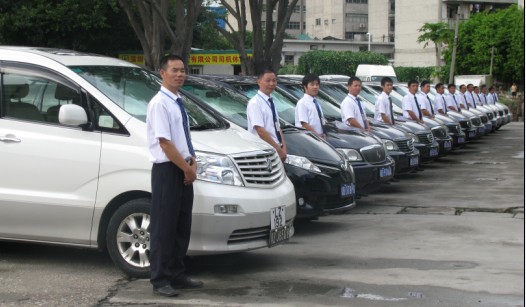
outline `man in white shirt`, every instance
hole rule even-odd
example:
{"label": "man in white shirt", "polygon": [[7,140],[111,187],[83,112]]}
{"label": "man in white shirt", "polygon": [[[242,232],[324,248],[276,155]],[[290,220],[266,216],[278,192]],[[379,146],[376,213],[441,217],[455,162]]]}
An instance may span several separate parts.
{"label": "man in white shirt", "polygon": [[427,80],[423,80],[421,83],[420,88],[420,92],[417,96],[417,100],[419,101],[421,110],[422,113],[429,118],[434,118],[434,117],[436,113],[435,108],[428,95],[430,91],[430,82]]}
{"label": "man in white shirt", "polygon": [[442,83],[438,83],[435,85],[435,89],[437,93],[435,97],[435,103],[436,111],[441,114],[446,115],[447,115],[448,109],[447,103],[445,98],[444,95],[444,84]]}
{"label": "man in white shirt", "polygon": [[408,89],[409,93],[403,97],[403,116],[408,119],[416,121],[422,124],[424,123],[423,119],[423,115],[420,104],[415,96],[418,90],[418,81],[414,80],[410,80],[408,83]]}
{"label": "man in white shirt", "polygon": [[203,287],[203,282],[190,279],[185,273],[184,259],[188,249],[190,238],[194,192],[192,183],[196,180],[196,157],[190,137],[190,130],[187,111],[178,90],[183,86],[186,74],[183,59],[176,55],[169,55],[162,58],[160,73],[163,82],[159,93],[151,99],[148,108],[146,120],[147,138],[152,165],[152,203],[150,213],[150,252],[149,259],[151,267],[150,280],[155,294],[170,297],[179,295],[177,289],[199,288]]}
{"label": "man in white shirt", "polygon": [[287,150],[282,131],[280,125],[278,112],[271,97],[271,94],[275,89],[277,85],[277,78],[275,73],[269,69],[264,69],[258,76],[258,80],[257,81],[259,89],[256,95],[248,102],[247,109],[248,131],[257,136],[269,144],[275,149],[282,161],[286,160],[287,154]]}
{"label": "man in white shirt", "polygon": [[472,84],[468,84],[467,87],[467,92],[464,93],[464,95],[469,106],[469,108],[476,108],[476,99],[474,91],[474,85]]}
{"label": "man in white shirt", "polygon": [[495,105],[498,101],[498,97],[496,93],[495,92],[495,86],[490,86],[488,95],[487,96],[489,105],[490,104],[491,104]]}
{"label": "man in white shirt", "polygon": [[391,125],[395,124],[394,116],[392,110],[392,101],[389,95],[392,91],[393,87],[393,83],[392,79],[388,77],[381,78],[381,86],[383,90],[381,94],[377,98],[375,104],[375,120],[381,121],[387,124]]}
{"label": "man in white shirt", "polygon": [[447,108],[452,111],[461,112],[461,108],[459,102],[460,98],[456,93],[456,85],[452,83],[448,85],[448,95],[446,95]]}
{"label": "man in white shirt", "polygon": [[474,86],[473,92],[474,94],[474,98],[476,106],[480,106],[484,105],[484,102],[482,98],[481,99],[480,88],[478,86]]}
{"label": "man in white shirt", "polygon": [[480,87],[480,95],[479,93],[480,98],[483,103],[483,105],[488,105],[487,90],[487,86],[484,84],[483,83]]}
{"label": "man in white shirt", "polygon": [[302,84],[305,94],[297,103],[295,109],[295,126],[304,128],[325,139],[326,137],[323,126],[325,122],[321,106],[315,97],[316,97],[319,91],[320,80],[317,74],[307,73],[302,80]]}
{"label": "man in white shirt", "polygon": [[361,80],[354,76],[348,79],[348,94],[342,102],[340,107],[342,122],[349,126],[361,129],[366,131],[370,131],[370,124],[367,119],[364,107],[361,101],[358,96],[361,91]]}
{"label": "man in white shirt", "polygon": [[467,101],[465,93],[466,93],[466,85],[463,84],[459,86],[459,92],[458,97],[460,97],[459,101],[457,102],[459,103],[461,108],[469,110],[470,107]]}

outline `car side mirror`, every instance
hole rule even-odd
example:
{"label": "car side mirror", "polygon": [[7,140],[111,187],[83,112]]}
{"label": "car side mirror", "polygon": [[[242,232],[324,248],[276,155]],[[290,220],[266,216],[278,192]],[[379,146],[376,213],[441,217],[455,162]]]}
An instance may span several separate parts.
{"label": "car side mirror", "polygon": [[67,104],[61,106],[59,112],[59,123],[63,125],[74,126],[78,126],[87,124],[88,120],[87,115],[85,109],[78,105],[74,104]]}

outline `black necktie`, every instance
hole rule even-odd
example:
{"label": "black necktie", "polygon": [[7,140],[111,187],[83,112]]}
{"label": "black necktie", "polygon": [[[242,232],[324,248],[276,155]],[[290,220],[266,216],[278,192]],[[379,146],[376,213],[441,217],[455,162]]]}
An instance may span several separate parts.
{"label": "black necktie", "polygon": [[458,112],[460,112],[461,111],[457,101],[456,102],[456,98],[454,94],[452,96],[455,102]]}
{"label": "black necktie", "polygon": [[465,95],[464,93],[463,97],[465,101],[465,106],[468,111],[469,109],[469,105],[467,101],[467,97],[466,99]]}
{"label": "black necktie", "polygon": [[414,98],[419,114],[419,120],[422,120],[422,113],[418,102],[416,96],[414,96]]}
{"label": "black necktie", "polygon": [[474,100],[474,96],[472,92],[470,94],[472,98],[474,106],[472,106],[476,109],[477,108],[475,98]]}
{"label": "black necktie", "polygon": [[361,100],[357,97],[356,96],[356,101],[357,101],[360,112],[361,113],[362,119],[364,122],[364,128],[366,129],[368,128],[368,124],[366,116],[364,114],[363,109],[361,105]]}
{"label": "black necktie", "polygon": [[442,97],[444,106],[444,112],[446,115],[448,111],[447,110],[447,104],[445,99],[443,95],[440,97]]}
{"label": "black necktie", "polygon": [[190,136],[187,113],[184,106],[183,101],[181,98],[177,98],[176,101],[181,111],[184,129],[185,136],[188,148],[192,156],[195,156],[195,152],[191,141]]}
{"label": "black necktie", "polygon": [[318,102],[314,97],[313,100],[313,101],[316,107],[317,113],[319,118],[320,124],[322,128],[323,133],[325,134],[325,128],[323,124],[323,122],[321,108]]}
{"label": "black necktie", "polygon": [[427,94],[426,93],[426,98],[427,98],[431,108],[432,114],[433,115],[435,115],[435,113],[432,102],[431,101]]}
{"label": "black necktie", "polygon": [[391,118],[391,122],[394,126],[395,123],[393,111],[392,101],[391,97],[388,97],[390,105],[390,112]]}
{"label": "black necktie", "polygon": [[487,103],[487,99],[486,95],[483,94],[484,100],[485,101],[485,105],[489,104]]}
{"label": "black necktie", "polygon": [[280,145],[282,145],[282,141],[280,132],[277,128],[277,124],[278,124],[276,112],[275,107],[273,101],[273,99],[269,97],[268,102],[269,100],[271,110],[272,112],[274,127],[276,135],[277,138]]}
{"label": "black necktie", "polygon": [[492,95],[494,99],[494,104],[498,101],[495,93],[492,93]]}

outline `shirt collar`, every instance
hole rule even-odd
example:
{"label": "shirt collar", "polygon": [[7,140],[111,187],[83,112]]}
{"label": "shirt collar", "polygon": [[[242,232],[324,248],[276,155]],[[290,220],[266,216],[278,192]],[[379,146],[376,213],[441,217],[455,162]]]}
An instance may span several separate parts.
{"label": "shirt collar", "polygon": [[163,86],[161,84],[161,91],[162,91],[171,98],[175,100],[177,100],[179,98],[183,98],[178,94],[180,93],[176,94],[175,94]]}
{"label": "shirt collar", "polygon": [[353,94],[348,93],[348,96],[354,99],[355,100],[357,100],[357,96],[351,95]]}
{"label": "shirt collar", "polygon": [[271,99],[271,97],[266,95],[266,94],[259,90],[258,91],[258,96],[259,94],[262,98],[263,97],[267,102],[270,97]]}
{"label": "shirt collar", "polygon": [[309,95],[305,93],[303,97],[304,99],[310,102],[314,102],[315,97]]}

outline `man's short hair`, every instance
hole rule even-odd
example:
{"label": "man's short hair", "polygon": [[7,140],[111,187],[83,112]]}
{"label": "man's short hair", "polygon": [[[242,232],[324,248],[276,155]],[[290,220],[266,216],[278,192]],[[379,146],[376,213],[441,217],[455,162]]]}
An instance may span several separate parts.
{"label": "man's short hair", "polygon": [[393,84],[393,82],[391,78],[389,77],[383,77],[381,80],[381,86],[383,87],[386,83],[390,83]]}
{"label": "man's short hair", "polygon": [[418,85],[420,83],[416,80],[412,79],[413,80],[408,81],[407,85],[408,85],[409,88],[412,84],[414,84]]}
{"label": "man's short hair", "polygon": [[459,89],[466,87],[466,85],[465,84],[461,84],[459,87]]}
{"label": "man's short hair", "polygon": [[493,85],[489,87],[490,92],[491,90],[495,90],[495,85],[494,87]]}
{"label": "man's short hair", "polygon": [[487,87],[486,84],[481,84],[480,87],[480,89],[483,89]]}
{"label": "man's short hair", "polygon": [[316,81],[319,83],[320,83],[320,79],[318,75],[313,73],[308,73],[303,77],[302,82],[302,86],[305,87],[311,82]]}
{"label": "man's short hair", "polygon": [[456,89],[456,85],[452,83],[451,83],[449,84],[448,85],[448,89],[451,89],[449,88],[455,87]]}
{"label": "man's short hair", "polygon": [[472,86],[474,85],[470,83],[471,84],[467,84],[467,87]]}
{"label": "man's short hair", "polygon": [[358,81],[360,84],[361,82],[360,78],[356,77],[357,76],[353,76],[351,77],[350,77],[347,83],[347,85],[351,85],[354,81]]}
{"label": "man's short hair", "polygon": [[264,74],[271,73],[275,75],[277,74],[270,68],[265,68],[259,72],[258,76],[258,80],[262,78]]}
{"label": "man's short hair", "polygon": [[442,83],[438,83],[435,85],[435,89],[440,89],[444,87],[444,84]]}
{"label": "man's short hair", "polygon": [[162,57],[160,63],[160,67],[162,70],[166,70],[169,61],[179,60],[183,62],[184,64],[184,61],[182,57],[178,55],[174,54],[169,54]]}
{"label": "man's short hair", "polygon": [[421,87],[425,87],[423,86],[430,84],[430,81],[428,80],[423,80],[420,85]]}

